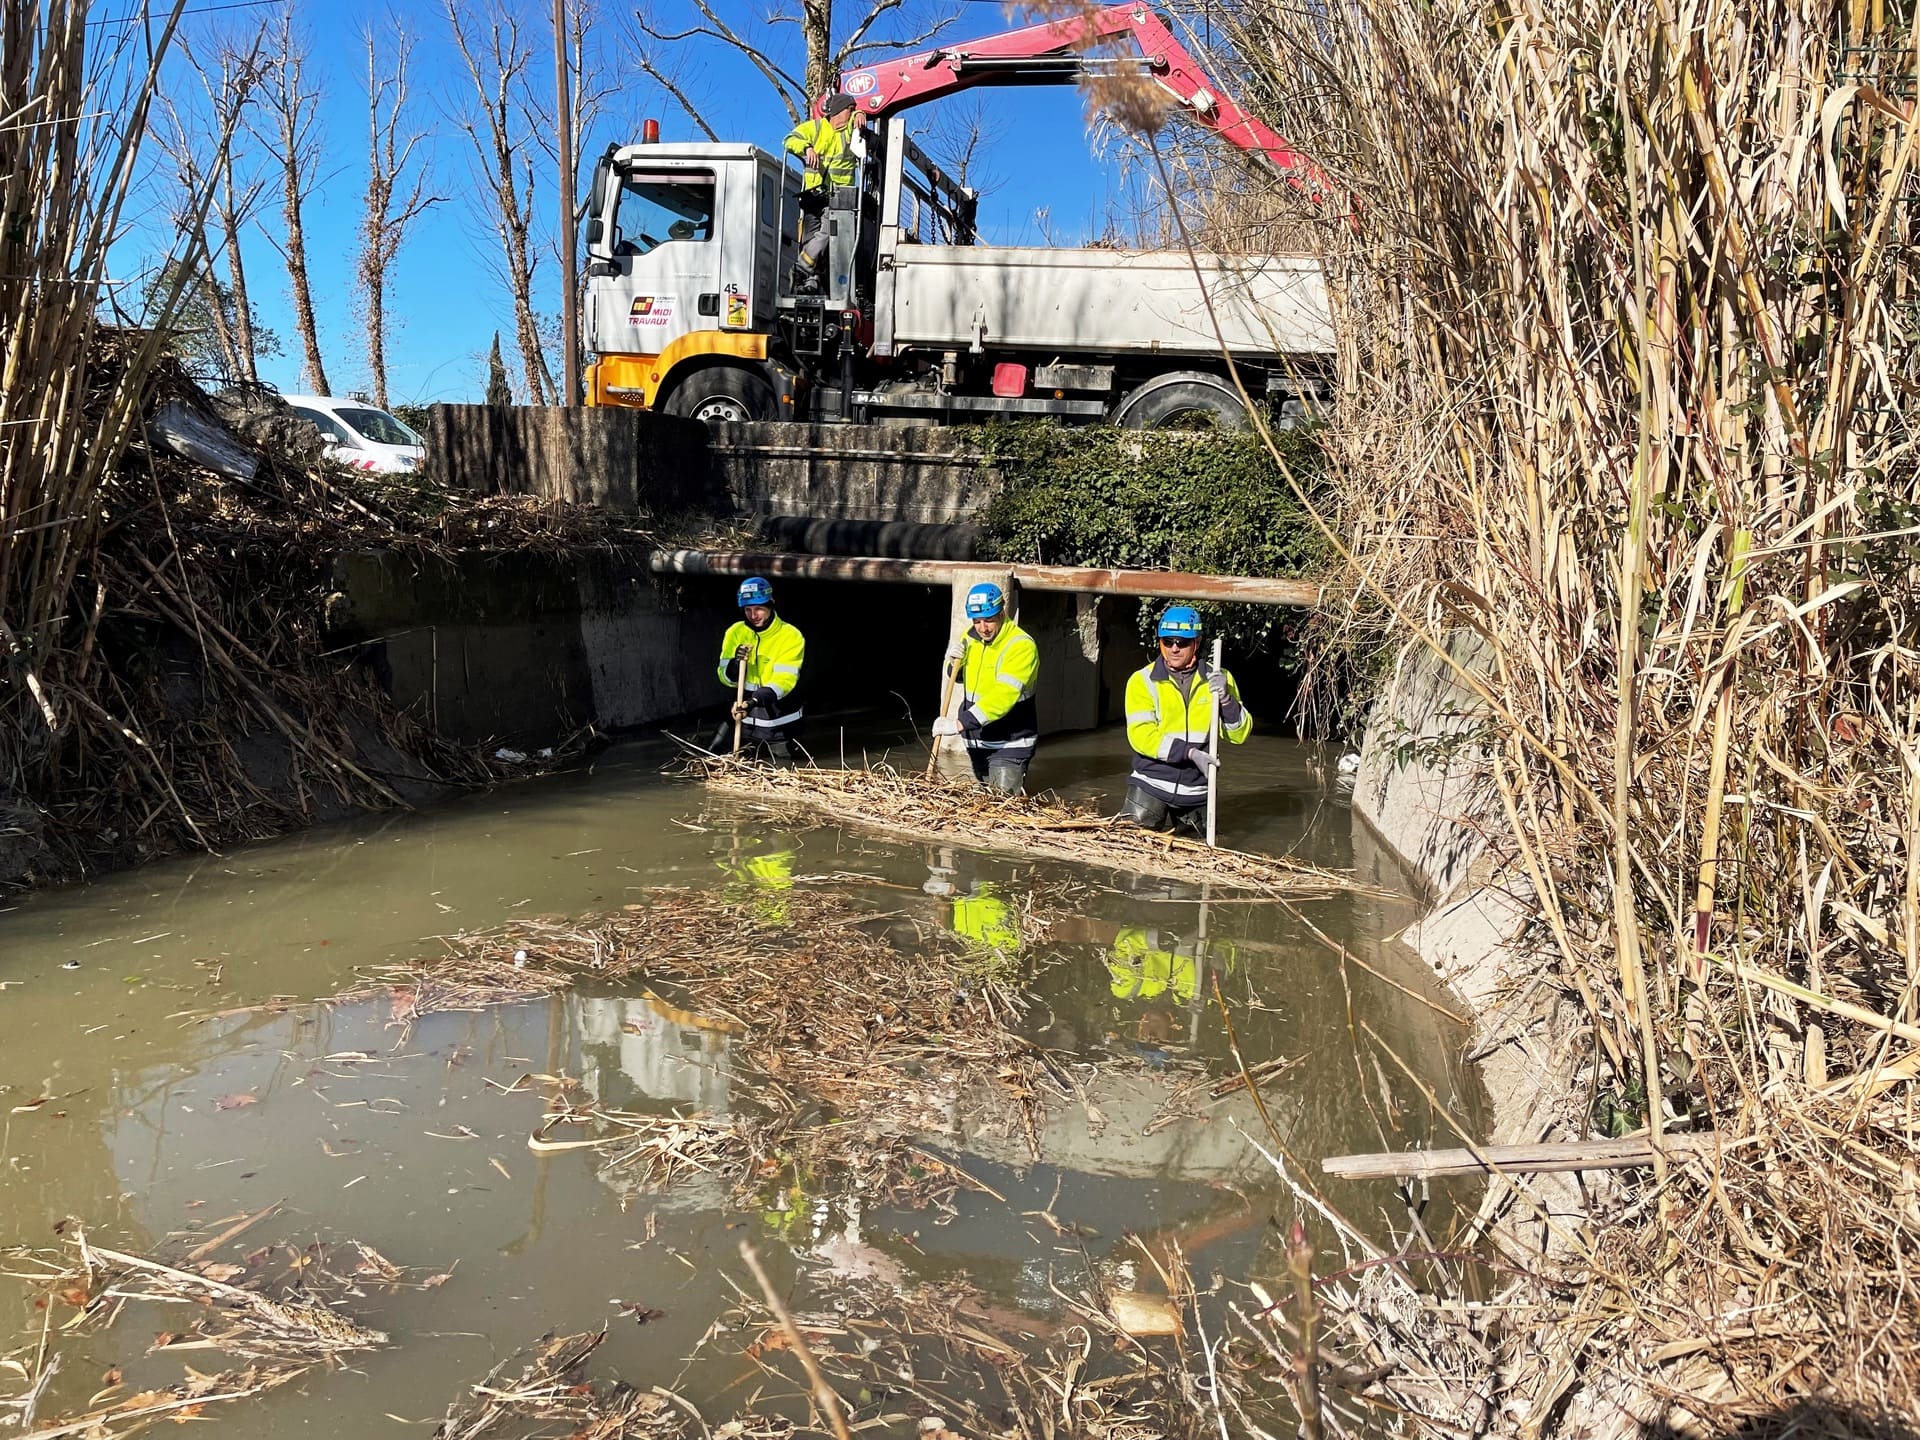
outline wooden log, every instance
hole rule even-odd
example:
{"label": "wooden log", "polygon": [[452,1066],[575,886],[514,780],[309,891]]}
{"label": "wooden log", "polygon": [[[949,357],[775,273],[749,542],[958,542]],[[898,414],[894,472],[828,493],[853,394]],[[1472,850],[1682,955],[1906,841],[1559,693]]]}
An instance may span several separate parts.
{"label": "wooden log", "polygon": [[259,458],[240,443],[224,425],[176,401],[169,401],[148,422],[149,433],[162,447],[183,458],[212,470],[231,480],[248,483],[257,477]]}
{"label": "wooden log", "polygon": [[[1654,1164],[1654,1146],[1649,1136],[1622,1139],[1374,1153],[1328,1157],[1321,1161],[1324,1173],[1341,1178],[1362,1179],[1398,1177],[1425,1178],[1471,1174],[1559,1172],[1627,1168]],[[1679,1133],[1664,1134],[1660,1148],[1668,1158],[1677,1159],[1713,1150],[1722,1139],[1716,1133]]]}

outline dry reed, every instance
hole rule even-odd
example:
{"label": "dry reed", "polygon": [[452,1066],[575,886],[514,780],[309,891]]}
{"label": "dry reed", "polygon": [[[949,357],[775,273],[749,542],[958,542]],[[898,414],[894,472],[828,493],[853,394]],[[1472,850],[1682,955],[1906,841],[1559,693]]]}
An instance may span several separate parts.
{"label": "dry reed", "polygon": [[[1492,862],[1529,901],[1528,966],[1586,1017],[1578,1100],[1536,1118],[1536,1130],[1714,1127],[1724,1157],[1663,1165],[1553,1231],[1550,1257],[1470,1316],[1465,1368],[1411,1404],[1440,1432],[1645,1424],[1704,1434],[1778,1425],[1875,1434],[1920,1411],[1912,1114],[1920,944],[1920,502],[1908,414],[1917,377],[1915,269],[1920,43],[1909,11],[1829,0],[1574,3],[1366,0],[1301,10],[1277,0],[1227,0],[1207,13],[1240,58],[1267,117],[1305,141],[1350,196],[1321,226],[1341,342],[1338,414],[1325,436],[1339,493],[1328,527],[1350,561],[1354,634],[1429,647],[1477,699],[1472,738],[1484,751],[1477,819],[1499,831]],[[1537,1204],[1517,1179],[1497,1188],[1491,1209]],[[1392,1358],[1395,1318],[1380,1311],[1377,1352]]]}
{"label": "dry reed", "polygon": [[[942,1203],[967,1177],[909,1143],[912,1134],[946,1134],[961,1122],[1021,1137],[1035,1156],[1047,1101],[1074,1091],[1051,1058],[1017,1031],[1024,1004],[999,967],[986,967],[962,938],[944,930],[915,931],[912,945],[897,944],[883,931],[901,917],[868,914],[838,895],[805,888],[751,895],[662,889],[620,913],[569,920],[535,919],[447,939],[444,954],[375,971],[333,1003],[388,1002],[400,1026],[439,1011],[478,1009],[582,987],[639,989],[680,1022],[727,1034],[740,1061],[756,1073],[757,1116],[721,1122],[698,1116],[639,1115],[556,1097],[531,1142],[534,1149],[587,1148],[607,1151],[624,1185],[663,1185],[690,1171],[714,1172],[743,1189],[763,1178],[769,1157],[780,1156],[776,1169],[835,1167],[859,1175],[870,1192],[904,1204]],[[1031,935],[1042,922],[1021,916]]]}
{"label": "dry reed", "polygon": [[[277,1204],[238,1220],[188,1249],[182,1237],[169,1247],[167,1261],[91,1244],[82,1228],[69,1222],[67,1250],[52,1253],[23,1248],[4,1251],[9,1276],[29,1282],[46,1317],[31,1366],[18,1364],[28,1381],[24,1398],[2,1403],[18,1412],[2,1423],[22,1426],[25,1440],[49,1440],[72,1435],[107,1437],[129,1434],[164,1419],[184,1422],[201,1416],[208,1406],[256,1396],[327,1364],[386,1345],[389,1337],[359,1324],[344,1313],[344,1302],[365,1295],[363,1281],[390,1286],[401,1282],[405,1273],[367,1247],[353,1247],[358,1260],[351,1275],[331,1269],[329,1247],[261,1246],[236,1263],[211,1258],[280,1208]],[[187,1317],[182,1328],[158,1332],[147,1351],[150,1356],[213,1351],[247,1360],[245,1368],[205,1374],[188,1364],[185,1379],[124,1394],[117,1370],[81,1413],[35,1428],[34,1418],[73,1336],[110,1329],[136,1304],[154,1304]],[[56,1331],[51,1322],[56,1305],[75,1311]]]}
{"label": "dry reed", "polygon": [[1073,862],[1125,874],[1143,874],[1304,899],[1375,889],[1347,873],[1321,869],[1278,857],[1210,847],[1185,837],[1145,831],[1123,820],[1047,798],[989,796],[977,786],[901,773],[883,765],[867,769],[781,768],[747,760],[701,756],[687,762],[687,770],[716,790],[796,811],[826,812],[836,821],[937,843],[966,845]]}

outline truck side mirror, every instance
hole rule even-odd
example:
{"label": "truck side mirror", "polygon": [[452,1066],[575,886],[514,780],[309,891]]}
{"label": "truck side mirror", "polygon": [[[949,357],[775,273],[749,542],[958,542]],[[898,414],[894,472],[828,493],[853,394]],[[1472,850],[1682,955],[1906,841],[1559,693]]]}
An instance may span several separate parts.
{"label": "truck side mirror", "polygon": [[585,229],[585,243],[589,253],[605,259],[606,228],[603,216],[610,198],[609,185],[618,183],[614,174],[613,159],[614,150],[610,146],[608,152],[600,157],[595,166],[589,189],[588,214]]}

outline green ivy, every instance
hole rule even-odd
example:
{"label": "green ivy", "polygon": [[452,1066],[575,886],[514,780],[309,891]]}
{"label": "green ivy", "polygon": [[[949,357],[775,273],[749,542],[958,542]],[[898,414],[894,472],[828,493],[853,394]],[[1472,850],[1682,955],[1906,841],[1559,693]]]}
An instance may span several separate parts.
{"label": "green ivy", "polygon": [[[1327,568],[1329,549],[1256,434],[1123,430],[1107,427],[1070,428],[1043,423],[983,428],[980,441],[1003,481],[981,518],[994,558],[1016,563],[1111,566],[1284,578],[1311,576]],[[1267,653],[1284,665],[1296,661],[1303,617],[1281,608],[1239,604],[1201,605],[1209,626],[1237,654]],[[1312,493],[1324,471],[1324,453],[1312,429],[1297,429],[1276,434],[1289,468]],[[1142,605],[1142,638],[1149,638],[1156,610]]]}

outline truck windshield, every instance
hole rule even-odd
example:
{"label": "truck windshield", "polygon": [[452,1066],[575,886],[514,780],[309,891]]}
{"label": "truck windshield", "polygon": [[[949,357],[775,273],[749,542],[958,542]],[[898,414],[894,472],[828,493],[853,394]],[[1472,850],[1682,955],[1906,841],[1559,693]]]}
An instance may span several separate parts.
{"label": "truck windshield", "polygon": [[615,217],[614,255],[638,257],[673,241],[704,242],[713,239],[715,180],[711,173],[681,171],[663,174],[634,173],[624,176]]}

